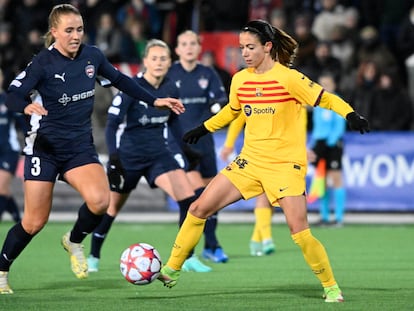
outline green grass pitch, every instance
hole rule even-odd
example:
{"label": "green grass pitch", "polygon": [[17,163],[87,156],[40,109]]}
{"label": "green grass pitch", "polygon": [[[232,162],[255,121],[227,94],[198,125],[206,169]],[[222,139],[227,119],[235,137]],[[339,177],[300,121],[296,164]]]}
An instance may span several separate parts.
{"label": "green grass pitch", "polygon": [[[115,222],[104,246],[99,272],[91,274],[87,280],[77,280],[70,270],[69,257],[60,244],[60,237],[71,228],[72,223],[49,223],[23,252],[13,265],[9,279],[15,295],[0,295],[0,310],[97,310],[101,311],[146,310],[207,310],[211,311],[254,310],[376,310],[414,310],[414,225],[348,225],[342,228],[312,228],[314,235],[323,242],[328,252],[335,275],[344,293],[345,304],[327,304],[321,298],[322,290],[318,281],[307,266],[298,247],[291,240],[287,226],[280,223],[272,227],[277,249],[275,254],[263,257],[251,257],[247,248],[253,224],[220,224],[218,230],[221,242],[230,259],[226,264],[211,264],[214,270],[209,273],[199,273],[183,272],[176,287],[168,290],[158,281],[145,286],[135,286],[124,280],[119,270],[119,258],[122,251],[132,243],[146,242],[155,246],[166,261],[177,230],[177,224],[138,224]],[[0,242],[4,238],[12,222],[1,222],[0,227]],[[85,254],[89,252],[89,236],[85,241]],[[196,249],[198,255],[202,249],[203,237]]]}

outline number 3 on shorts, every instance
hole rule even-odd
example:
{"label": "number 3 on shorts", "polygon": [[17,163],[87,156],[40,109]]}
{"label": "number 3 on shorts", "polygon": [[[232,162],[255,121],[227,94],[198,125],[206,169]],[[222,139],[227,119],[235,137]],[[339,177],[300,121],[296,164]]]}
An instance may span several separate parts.
{"label": "number 3 on shorts", "polygon": [[31,162],[32,163],[31,174],[33,176],[39,176],[41,172],[40,159],[39,157],[32,157]]}

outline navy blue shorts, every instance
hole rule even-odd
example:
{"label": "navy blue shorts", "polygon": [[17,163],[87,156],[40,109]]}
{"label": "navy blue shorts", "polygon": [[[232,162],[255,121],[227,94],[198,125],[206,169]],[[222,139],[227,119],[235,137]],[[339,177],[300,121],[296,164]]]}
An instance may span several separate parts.
{"label": "navy blue shorts", "polygon": [[15,174],[19,158],[19,152],[14,151],[10,150],[10,151],[3,153],[0,154],[0,170],[4,170],[7,171],[13,175]]}
{"label": "navy blue shorts", "polygon": [[[151,188],[156,188],[155,179],[159,176],[170,171],[181,169],[180,165],[176,161],[171,153],[167,152],[153,157],[138,157],[134,158],[134,168],[125,168],[125,181],[123,189],[115,192],[124,193],[128,193],[137,187],[139,180],[144,176],[148,183]],[[121,161],[122,163],[122,156]]]}
{"label": "navy blue shorts", "polygon": [[[210,150],[206,150],[198,149],[196,145],[189,145],[192,149],[201,155],[199,163],[195,168],[195,170],[200,172],[201,176],[204,178],[209,178],[214,177],[217,173],[217,159],[214,148]],[[174,157],[184,170],[188,171],[189,163],[186,157],[178,144],[169,142],[168,148],[170,149],[174,156]]]}
{"label": "navy blue shorts", "polygon": [[54,155],[42,153],[36,153],[32,155],[25,155],[24,172],[24,180],[34,180],[55,182],[57,178],[64,180],[63,175],[68,171],[74,168],[93,163],[101,163],[95,149],[90,149],[80,153],[73,153]]}

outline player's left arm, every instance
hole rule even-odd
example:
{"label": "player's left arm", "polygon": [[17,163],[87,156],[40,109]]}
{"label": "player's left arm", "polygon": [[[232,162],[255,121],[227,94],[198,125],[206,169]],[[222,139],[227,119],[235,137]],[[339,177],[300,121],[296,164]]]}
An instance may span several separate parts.
{"label": "player's left arm", "polygon": [[345,132],[346,128],[346,123],[344,119],[340,116],[336,114],[335,113],[333,117],[334,119],[333,126],[327,139],[327,145],[330,146],[335,146],[337,143],[343,136]]}
{"label": "player's left arm", "polygon": [[356,112],[350,105],[337,95],[326,91],[317,83],[311,80],[301,73],[293,69],[288,72],[289,76],[288,91],[300,102],[309,104],[313,106],[317,106],[334,111],[346,119],[351,129],[360,131],[361,134],[370,131],[369,124],[367,120]]}

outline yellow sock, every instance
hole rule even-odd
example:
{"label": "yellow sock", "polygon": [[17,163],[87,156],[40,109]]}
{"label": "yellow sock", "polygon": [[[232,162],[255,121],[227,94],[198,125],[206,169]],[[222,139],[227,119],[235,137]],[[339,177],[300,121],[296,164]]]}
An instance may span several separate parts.
{"label": "yellow sock", "polygon": [[258,243],[262,242],[262,238],[260,234],[259,222],[258,209],[260,208],[254,208],[255,222],[251,238],[251,241],[258,242]]}
{"label": "yellow sock", "polygon": [[175,270],[180,270],[184,262],[187,258],[190,252],[198,243],[203,232],[206,219],[203,219],[196,217],[189,213],[187,213],[185,220],[182,225],[176,237],[176,239],[169,258],[167,264],[167,266]]}
{"label": "yellow sock", "polygon": [[328,256],[323,245],[312,235],[310,229],[307,229],[292,235],[293,240],[301,249],[305,260],[321,283],[323,287],[327,287],[335,285],[336,283],[329,260]]}
{"label": "yellow sock", "polygon": [[266,207],[257,207],[259,208],[255,208],[256,222],[260,231],[261,241],[273,240],[272,239],[272,232],[271,228],[272,216],[272,208]]}

